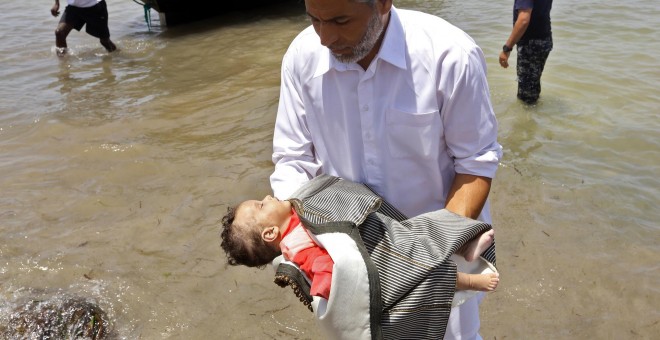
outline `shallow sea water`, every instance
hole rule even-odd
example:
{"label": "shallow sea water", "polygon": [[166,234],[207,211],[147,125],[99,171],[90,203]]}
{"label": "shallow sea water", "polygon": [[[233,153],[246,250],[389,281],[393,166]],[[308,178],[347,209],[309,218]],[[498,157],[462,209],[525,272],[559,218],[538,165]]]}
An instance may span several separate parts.
{"label": "shallow sea water", "polygon": [[[61,59],[55,55],[53,31],[58,21],[49,14],[50,2],[39,5],[16,0],[7,0],[0,7],[0,194],[0,324],[4,323],[17,303],[27,298],[72,294],[93,298],[109,313],[120,339],[248,339],[253,338],[314,339],[320,336],[309,313],[290,292],[273,285],[271,271],[227,267],[220,247],[218,222],[229,204],[269,194],[271,140],[279,89],[279,62],[290,41],[307,23],[301,3],[221,16],[185,26],[147,29],[142,8],[131,1],[109,1],[110,29],[119,52],[108,55],[94,38],[74,30],[68,40],[73,53]],[[555,2],[552,14],[555,46],[544,72],[542,98],[536,106],[525,106],[516,100],[515,68],[500,69],[496,57],[511,28],[511,2],[419,1],[395,1],[396,7],[417,9],[437,14],[468,32],[484,50],[488,62],[491,97],[500,125],[500,141],[506,152],[491,193],[502,283],[481,305],[482,336],[487,339],[583,339],[652,339],[660,333],[659,199],[660,195],[659,42],[655,35],[660,29],[660,6],[637,0],[623,2],[586,0],[577,3]]]}

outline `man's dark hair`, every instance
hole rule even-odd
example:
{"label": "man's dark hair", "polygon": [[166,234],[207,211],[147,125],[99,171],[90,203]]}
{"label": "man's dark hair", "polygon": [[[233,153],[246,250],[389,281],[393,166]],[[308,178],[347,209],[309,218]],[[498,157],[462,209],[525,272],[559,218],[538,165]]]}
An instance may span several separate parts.
{"label": "man's dark hair", "polygon": [[262,239],[258,226],[250,225],[238,225],[234,223],[235,215],[241,204],[235,207],[228,207],[227,213],[222,219],[223,228],[221,232],[221,247],[226,253],[228,264],[233,266],[242,265],[261,268],[270,263],[276,257],[281,253],[273,249],[266,243]]}

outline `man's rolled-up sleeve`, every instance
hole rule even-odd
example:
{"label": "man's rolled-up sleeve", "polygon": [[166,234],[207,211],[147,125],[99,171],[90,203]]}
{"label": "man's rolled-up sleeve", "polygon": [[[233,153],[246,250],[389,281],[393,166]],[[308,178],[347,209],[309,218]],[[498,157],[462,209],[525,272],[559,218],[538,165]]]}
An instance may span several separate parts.
{"label": "man's rolled-up sleeve", "polygon": [[445,91],[446,96],[441,99],[443,104],[441,113],[445,131],[445,138],[450,155],[453,157],[455,170],[458,173],[494,178],[497,168],[502,156],[502,147],[497,141],[497,132],[498,124],[490,100],[490,95],[486,77],[486,65],[482,50],[475,46],[471,49],[461,51],[460,56],[456,57],[451,73],[453,77],[450,92]]}

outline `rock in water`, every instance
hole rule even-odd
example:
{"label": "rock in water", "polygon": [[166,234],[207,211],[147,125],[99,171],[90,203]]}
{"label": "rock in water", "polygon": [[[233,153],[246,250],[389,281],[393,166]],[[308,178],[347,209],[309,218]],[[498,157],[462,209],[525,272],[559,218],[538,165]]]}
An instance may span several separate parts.
{"label": "rock in water", "polygon": [[5,327],[0,327],[0,337],[7,339],[89,339],[98,340],[109,339],[110,322],[106,313],[96,304],[79,297],[60,297],[50,300],[31,300],[14,308]]}

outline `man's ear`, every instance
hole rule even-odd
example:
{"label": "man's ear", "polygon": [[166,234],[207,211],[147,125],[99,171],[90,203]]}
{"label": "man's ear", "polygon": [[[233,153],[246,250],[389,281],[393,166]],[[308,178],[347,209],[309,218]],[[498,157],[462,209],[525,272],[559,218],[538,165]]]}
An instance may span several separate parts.
{"label": "man's ear", "polygon": [[279,235],[279,227],[275,226],[269,226],[271,227],[267,227],[262,230],[261,235],[262,239],[266,242],[271,242],[276,241]]}
{"label": "man's ear", "polygon": [[392,5],[392,0],[377,0],[380,6],[379,8],[381,15],[383,15],[390,12]]}

